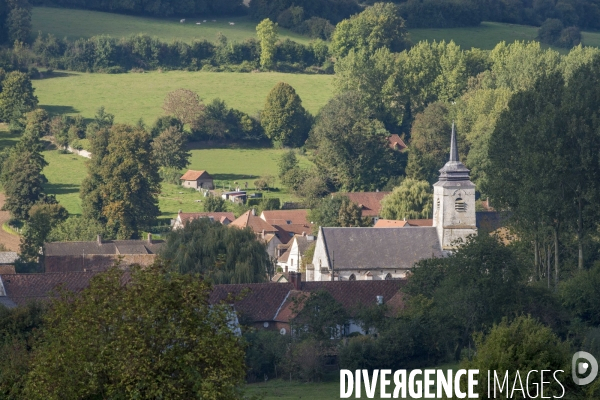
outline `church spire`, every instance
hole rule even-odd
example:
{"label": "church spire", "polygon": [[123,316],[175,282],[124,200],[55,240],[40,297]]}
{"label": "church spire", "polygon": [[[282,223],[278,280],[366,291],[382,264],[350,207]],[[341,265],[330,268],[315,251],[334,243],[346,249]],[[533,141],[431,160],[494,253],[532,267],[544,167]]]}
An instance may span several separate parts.
{"label": "church spire", "polygon": [[455,125],[453,120],[452,127],[451,139],[450,156],[449,160],[450,162],[455,161],[459,161],[458,152],[457,142],[456,140]]}
{"label": "church spire", "polygon": [[448,161],[440,171],[440,176],[439,181],[469,181],[469,171],[459,159],[457,142],[455,128],[453,121],[452,127],[451,142],[450,152],[450,156]]}

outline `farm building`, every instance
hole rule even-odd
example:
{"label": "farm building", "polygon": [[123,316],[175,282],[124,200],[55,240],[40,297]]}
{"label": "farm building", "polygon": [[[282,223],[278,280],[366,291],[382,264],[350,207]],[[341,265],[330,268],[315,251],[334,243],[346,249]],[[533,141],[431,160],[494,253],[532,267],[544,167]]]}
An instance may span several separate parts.
{"label": "farm building", "polygon": [[202,170],[203,171],[188,170],[180,179],[182,182],[182,186],[197,189],[205,189],[212,190],[214,187],[213,179],[211,175],[206,171]]}

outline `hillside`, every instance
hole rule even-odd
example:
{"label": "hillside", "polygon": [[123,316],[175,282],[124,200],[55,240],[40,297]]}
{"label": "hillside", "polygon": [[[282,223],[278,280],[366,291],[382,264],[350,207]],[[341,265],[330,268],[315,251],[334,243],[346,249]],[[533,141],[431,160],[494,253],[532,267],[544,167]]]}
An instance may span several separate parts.
{"label": "hillside", "polygon": [[116,121],[134,123],[143,118],[146,123],[151,123],[164,112],[161,107],[167,93],[182,88],[193,90],[206,102],[218,97],[227,102],[228,106],[253,114],[262,109],[267,94],[276,83],[283,81],[293,86],[301,98],[306,109],[315,114],[333,96],[332,75],[287,74],[270,72],[264,73],[189,72],[184,71],[172,71],[164,73],[154,72],[144,73],[112,74],[63,72],[57,73],[57,77],[33,81],[35,92],[39,99],[41,107],[53,114],[80,114],[90,119],[101,105],[116,116]]}
{"label": "hillside", "polygon": [[[212,17],[200,19],[186,19],[185,23],[180,23],[180,18],[167,18],[163,19],[143,17],[84,10],[52,8],[44,7],[34,7],[32,15],[32,31],[36,36],[39,32],[52,34],[59,38],[67,38],[73,40],[83,37],[87,38],[97,35],[107,35],[119,38],[141,33],[157,36],[164,41],[180,40],[186,42],[205,39],[213,42],[220,31],[231,41],[242,41],[249,38],[256,38],[256,22],[252,21],[247,17],[229,17],[217,18],[214,23]],[[310,42],[308,38],[280,28],[280,37],[292,39],[299,42]],[[202,25],[195,25],[198,21]],[[231,21],[236,25],[230,25]],[[206,23],[202,22],[206,19]]]}

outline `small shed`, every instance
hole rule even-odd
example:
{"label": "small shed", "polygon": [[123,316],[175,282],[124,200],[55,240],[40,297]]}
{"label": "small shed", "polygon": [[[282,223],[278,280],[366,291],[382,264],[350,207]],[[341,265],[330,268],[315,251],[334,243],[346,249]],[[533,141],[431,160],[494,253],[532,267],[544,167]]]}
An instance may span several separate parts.
{"label": "small shed", "polygon": [[213,179],[211,175],[207,171],[203,170],[199,171],[192,170],[188,170],[180,179],[184,187],[188,187],[196,189],[206,189],[210,190],[214,189]]}

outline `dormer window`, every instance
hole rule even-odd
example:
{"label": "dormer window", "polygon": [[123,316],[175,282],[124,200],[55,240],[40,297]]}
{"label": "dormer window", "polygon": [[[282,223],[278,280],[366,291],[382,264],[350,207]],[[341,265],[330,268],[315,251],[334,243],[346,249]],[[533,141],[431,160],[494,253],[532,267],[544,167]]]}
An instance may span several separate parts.
{"label": "dormer window", "polygon": [[455,201],[455,211],[460,212],[466,212],[467,210],[467,206],[463,199],[461,198],[457,198]]}

